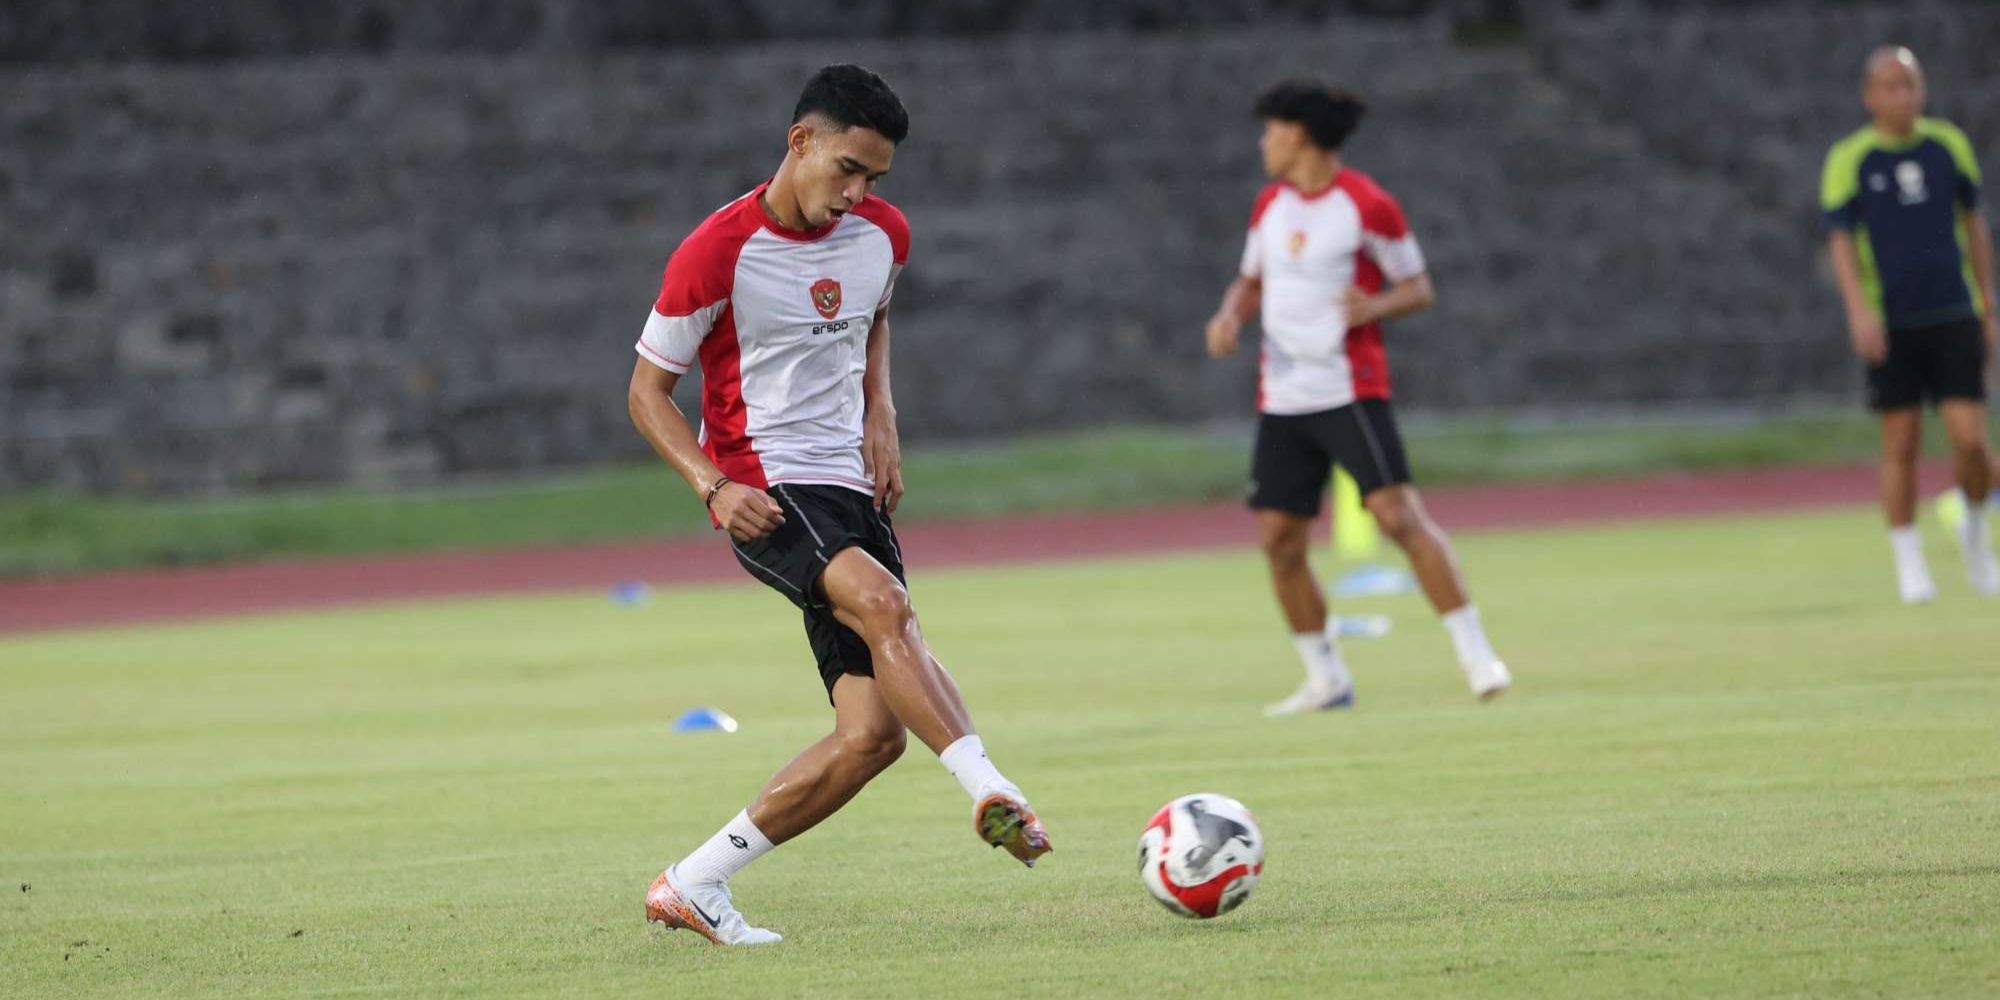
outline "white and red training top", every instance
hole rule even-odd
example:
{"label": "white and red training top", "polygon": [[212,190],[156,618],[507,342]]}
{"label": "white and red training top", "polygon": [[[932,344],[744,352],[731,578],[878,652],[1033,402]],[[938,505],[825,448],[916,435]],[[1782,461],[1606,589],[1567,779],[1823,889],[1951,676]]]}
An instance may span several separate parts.
{"label": "white and red training top", "polygon": [[667,263],[659,296],[635,349],[642,357],[665,370],[684,374],[698,361],[704,374],[700,443],[726,477],[763,489],[778,483],[837,485],[872,494],[861,456],[867,340],[876,312],[889,302],[896,278],[908,257],[909,229],[899,209],[871,195],[827,225],[806,231],[784,229],[771,221],[759,204],[764,184],[713,213],[682,242]]}
{"label": "white and red training top", "polygon": [[1345,310],[1344,291],[1352,284],[1372,293],[1425,272],[1424,258],[1397,202],[1368,176],[1352,168],[1342,168],[1327,188],[1309,195],[1282,181],[1267,185],[1256,198],[1239,273],[1261,281],[1261,323],[1263,331],[1258,407],[1264,413],[1291,415],[1318,412],[1348,405],[1359,399],[1389,399],[1389,374],[1379,323],[1349,329]]}

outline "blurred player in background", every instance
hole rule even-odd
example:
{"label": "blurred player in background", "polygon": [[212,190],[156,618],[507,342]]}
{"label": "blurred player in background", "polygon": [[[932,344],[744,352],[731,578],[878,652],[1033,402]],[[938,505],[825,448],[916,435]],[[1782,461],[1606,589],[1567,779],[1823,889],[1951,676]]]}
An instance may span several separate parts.
{"label": "blurred player in background", "polygon": [[2000,565],[1993,554],[1986,513],[1992,475],[1985,407],[1987,365],[1994,354],[2000,314],[1995,311],[1992,241],[1979,205],[1980,173],[1971,145],[1960,130],[1945,120],[1922,117],[1926,91],[1921,66],[1908,48],[1884,47],[1871,54],[1865,67],[1861,98],[1874,121],[1831,147],[1824,168],[1821,200],[1833,264],[1854,349],[1866,365],[1871,406],[1883,419],[1881,489],[1901,598],[1906,603],[1930,602],[1936,595],[1915,521],[1922,404],[1935,403],[1948,436],[1967,507],[1958,538],[1971,584],[1981,595],[2000,595]]}
{"label": "blurred player in background", "polygon": [[[895,280],[908,257],[909,229],[899,210],[871,193],[909,129],[906,110],[881,77],[855,65],[820,69],[805,87],[785,137],[786,155],[771,180],[714,213],[680,244],[667,265],[660,293],[638,343],[628,402],[636,427],[706,506],[747,572],[797,605],[835,714],[833,733],[802,751],[772,777],[752,803],[696,850],[658,876],[645,898],[648,920],[691,929],[718,944],[775,943],[780,935],[749,925],[733,906],[728,880],[748,863],[827,818],[902,754],[909,731],[931,748],[974,801],[974,831],[1029,866],[1051,846],[1022,792],[990,763],[953,679],[930,651],[911,606],[898,542],[889,519],[903,492],[890,374],[888,312]],[[705,373],[700,438],[671,399],[677,380],[698,362]]]}
{"label": "blurred player in background", "polygon": [[1254,110],[1265,126],[1259,143],[1265,171],[1273,180],[1255,199],[1239,272],[1205,330],[1208,352],[1217,359],[1235,353],[1243,324],[1260,315],[1263,334],[1258,399],[1259,413],[1249,503],[1256,515],[1276,594],[1307,677],[1295,694],[1265,709],[1277,716],[1351,705],[1354,684],[1338,647],[1321,588],[1307,560],[1310,533],[1336,463],[1352,474],[1377,525],[1405,553],[1424,592],[1442,618],[1472,692],[1485,700],[1509,688],[1511,676],[1489,642],[1444,533],[1429,517],[1417,495],[1390,403],[1390,381],[1380,324],[1429,307],[1434,294],[1420,250],[1395,199],[1364,174],[1344,164],[1340,150],[1366,111],[1361,99],[1313,79],[1281,81],[1259,96]]}

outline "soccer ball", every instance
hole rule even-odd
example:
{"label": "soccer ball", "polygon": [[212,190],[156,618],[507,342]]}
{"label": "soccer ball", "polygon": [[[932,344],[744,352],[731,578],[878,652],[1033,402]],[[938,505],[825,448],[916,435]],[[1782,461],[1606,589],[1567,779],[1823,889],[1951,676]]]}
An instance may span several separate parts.
{"label": "soccer ball", "polygon": [[1263,867],[1264,839],[1254,816],[1239,801],[1217,794],[1199,793],[1175,799],[1161,808],[1143,830],[1139,845],[1139,875],[1150,893],[1170,911],[1200,920],[1217,916],[1239,906],[1254,891]]}

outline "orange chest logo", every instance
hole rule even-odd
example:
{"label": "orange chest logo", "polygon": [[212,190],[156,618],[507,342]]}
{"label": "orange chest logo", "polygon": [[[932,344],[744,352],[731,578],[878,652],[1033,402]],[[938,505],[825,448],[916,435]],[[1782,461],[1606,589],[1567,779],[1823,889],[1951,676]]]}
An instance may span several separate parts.
{"label": "orange chest logo", "polygon": [[1308,238],[1306,232],[1302,230],[1294,230],[1289,237],[1287,246],[1289,254],[1295,258],[1301,255],[1307,243]]}
{"label": "orange chest logo", "polygon": [[842,296],[840,283],[832,278],[822,278],[810,286],[809,295],[815,308],[824,318],[831,319],[836,316],[840,308]]}

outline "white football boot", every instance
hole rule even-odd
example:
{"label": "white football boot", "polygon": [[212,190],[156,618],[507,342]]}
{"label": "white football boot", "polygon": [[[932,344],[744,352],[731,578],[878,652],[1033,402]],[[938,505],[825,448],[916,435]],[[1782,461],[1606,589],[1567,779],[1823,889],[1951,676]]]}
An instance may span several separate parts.
{"label": "white football boot", "polygon": [[1905,605],[1916,605],[1928,603],[1936,599],[1937,593],[1933,582],[1926,566],[1919,564],[1914,566],[1899,566],[1897,576],[1900,599]]}
{"label": "white football boot", "polygon": [[1334,686],[1316,680],[1308,679],[1291,695],[1285,699],[1265,706],[1264,715],[1268,717],[1276,717],[1347,708],[1354,704],[1354,685]]}
{"label": "white football boot", "polygon": [[1973,589],[1982,596],[2000,596],[2000,560],[1997,560],[1982,519],[1986,516],[1983,507],[1968,512],[1959,526],[1959,539],[1969,581]]}
{"label": "white football boot", "polygon": [[668,868],[654,881],[646,896],[647,921],[663,923],[669,930],[684,928],[694,931],[712,943],[720,945],[757,945],[778,943],[783,937],[772,931],[751,926],[734,907],[727,883],[713,883],[682,886],[675,877],[673,868]]}
{"label": "white football boot", "polygon": [[1511,675],[1504,662],[1496,658],[1479,665],[1462,667],[1472,693],[1481,701],[1492,700],[1505,692],[1511,685]]}

